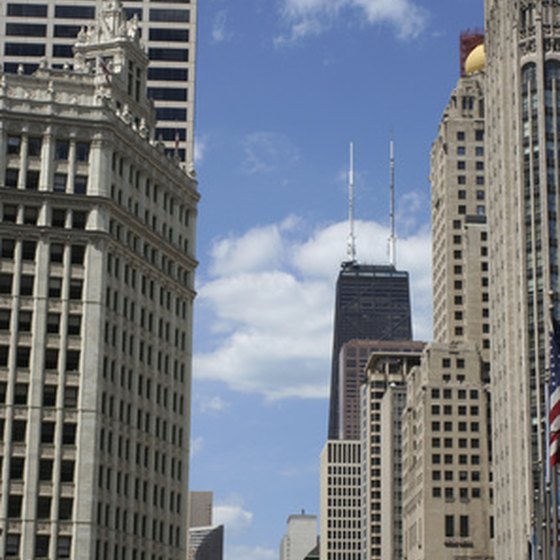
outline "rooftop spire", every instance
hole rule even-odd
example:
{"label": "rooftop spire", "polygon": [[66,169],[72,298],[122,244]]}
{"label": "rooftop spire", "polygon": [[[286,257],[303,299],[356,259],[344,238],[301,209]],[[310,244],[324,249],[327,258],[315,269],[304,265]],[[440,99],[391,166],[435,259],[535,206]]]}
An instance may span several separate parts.
{"label": "rooftop spire", "polygon": [[396,241],[395,218],[395,170],[394,147],[394,142],[392,137],[389,144],[390,158],[390,234],[388,242],[389,257],[389,261],[392,266],[396,267]]}
{"label": "rooftop spire", "polygon": [[349,233],[347,241],[347,255],[350,262],[356,262],[356,252],[354,228],[354,153],[353,142],[350,142],[349,159],[348,185],[349,205],[348,211],[349,229]]}

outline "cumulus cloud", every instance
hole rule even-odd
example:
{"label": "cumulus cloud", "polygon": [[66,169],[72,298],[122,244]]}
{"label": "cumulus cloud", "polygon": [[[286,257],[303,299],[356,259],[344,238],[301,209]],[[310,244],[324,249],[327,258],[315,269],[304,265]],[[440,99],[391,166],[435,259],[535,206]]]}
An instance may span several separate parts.
{"label": "cumulus cloud", "polygon": [[[308,233],[299,220],[292,218],[281,223],[255,228],[238,236],[216,241],[211,254],[211,278],[199,285],[199,310],[210,314],[212,350],[195,354],[194,363],[195,375],[200,378],[222,381],[234,390],[262,395],[271,400],[286,398],[320,398],[328,396],[328,388],[334,302],[334,286],[340,263],[346,258],[347,224],[342,222],[326,226]],[[426,229],[398,241],[399,268],[409,271],[411,278],[414,329],[416,339],[429,339],[431,328],[431,300],[430,235]],[[356,226],[358,258],[360,262],[387,263],[388,228],[376,223],[357,221]]]}
{"label": "cumulus cloud", "polygon": [[236,496],[230,499],[229,503],[224,503],[218,504],[213,507],[213,520],[216,525],[224,525],[228,534],[233,534],[241,532],[251,526],[253,518],[253,513],[244,509],[242,500]]}
{"label": "cumulus cloud", "polygon": [[281,0],[281,8],[283,16],[289,27],[289,32],[276,38],[276,43],[280,45],[295,42],[308,36],[320,34],[337,22],[349,17],[354,17],[357,21],[364,22],[370,25],[383,24],[390,24],[394,29],[397,37],[401,39],[409,39],[417,37],[425,28],[427,16],[426,10],[419,6],[415,0]]}
{"label": "cumulus cloud", "polygon": [[273,132],[260,131],[247,134],[242,142],[244,154],[243,168],[245,172],[249,174],[264,173],[270,173],[276,170],[293,164],[299,160],[299,150],[286,135]]}

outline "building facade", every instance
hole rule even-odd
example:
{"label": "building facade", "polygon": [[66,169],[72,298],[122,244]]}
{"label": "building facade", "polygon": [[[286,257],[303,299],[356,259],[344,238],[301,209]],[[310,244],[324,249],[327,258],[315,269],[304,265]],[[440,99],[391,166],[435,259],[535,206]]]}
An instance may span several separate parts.
{"label": "building facade", "polygon": [[485,125],[483,75],[476,73],[460,78],[444,111],[431,152],[432,231],[433,317],[433,339],[440,342],[461,341],[470,341],[477,344],[485,362],[489,362],[490,342],[490,325],[488,231],[486,220],[487,206],[484,142]]}
{"label": "building facade", "polygon": [[377,343],[379,347],[370,354],[361,388],[361,483],[360,494],[362,506],[361,511],[361,560],[401,559],[402,545],[401,489],[402,485],[401,450],[401,415],[404,408],[405,381],[409,371],[418,364],[425,344],[419,341]]}
{"label": "building facade", "polygon": [[558,202],[560,165],[557,108],[560,103],[560,57],[558,47],[560,36],[557,23],[560,19],[559,2],[487,0],[485,4],[486,38],[486,99],[488,127],[486,137],[491,241],[492,361],[494,470],[496,522],[496,558],[526,559],[529,542],[537,540],[535,552],[539,558],[548,537],[540,531],[544,524],[545,483],[547,458],[546,418],[546,394],[551,314],[560,319],[558,238]]}
{"label": "building facade", "polygon": [[[150,62],[147,77],[149,97],[155,101],[157,119],[156,137],[165,143],[167,152],[171,155],[177,154],[189,169],[193,164],[194,118],[197,0],[123,0],[127,18],[136,17]],[[91,26],[100,12],[104,0],[37,0],[32,3],[25,0],[7,0],[0,3],[0,51],[5,73],[33,72],[45,57],[55,69],[74,64],[72,48],[81,29]],[[121,0],[113,0],[117,5]]]}
{"label": "building facade", "polygon": [[360,498],[361,468],[360,442],[355,440],[329,440],[323,449],[320,462],[320,560],[361,560],[361,502]]}
{"label": "building facade", "polygon": [[[156,117],[146,95],[147,57],[140,45],[137,25],[124,19],[118,6],[108,0],[102,6],[99,23],[79,36],[72,69],[53,69],[44,61],[34,75],[4,74],[0,77],[0,418],[3,439],[1,446],[0,558],[137,559],[182,559],[186,557],[192,319],[195,231],[198,195],[195,180],[163,153],[155,138]],[[103,59],[111,72],[100,66]]]}
{"label": "building facade", "polygon": [[[355,411],[359,410],[359,392],[355,392],[352,402],[341,392],[340,351],[344,343],[354,339],[387,340],[410,340],[412,335],[408,272],[398,271],[392,266],[359,264],[355,262],[344,262],[337,280],[334,323],[328,436],[330,440],[343,437],[341,427],[343,410],[345,406],[355,418]],[[357,384],[348,378],[343,382],[351,387]],[[352,437],[359,438],[359,434],[354,431]]]}
{"label": "building facade", "polygon": [[283,537],[280,544],[279,555],[280,560],[305,560],[310,553],[317,547],[317,517],[314,515],[309,515],[302,511],[302,513],[289,516],[287,522],[287,532]]}
{"label": "building facade", "polygon": [[402,419],[403,473],[403,557],[409,560],[488,559],[493,557],[491,502],[488,433],[487,429],[489,404],[488,389],[481,380],[482,360],[475,345],[464,343],[432,343],[425,349],[420,366],[414,368],[407,377],[406,406]]}

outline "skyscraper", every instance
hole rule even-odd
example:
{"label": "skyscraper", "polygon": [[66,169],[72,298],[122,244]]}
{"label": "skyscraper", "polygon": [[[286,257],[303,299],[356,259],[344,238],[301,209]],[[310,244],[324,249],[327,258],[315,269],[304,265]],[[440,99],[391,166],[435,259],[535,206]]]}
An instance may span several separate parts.
{"label": "skyscraper", "polygon": [[137,25],[125,21],[117,4],[107,0],[102,6],[98,25],[79,35],[72,70],[50,68],[44,61],[33,75],[1,75],[0,84],[0,413],[2,473],[0,507],[0,558],[69,558],[80,560],[135,558],[185,559],[186,554],[192,319],[195,231],[198,195],[195,180],[166,155],[151,134],[157,121],[146,95],[147,58],[140,45]]}
{"label": "skyscraper", "polygon": [[[196,30],[197,0],[124,0],[126,18],[137,17],[150,62],[147,76],[149,97],[154,100],[157,114],[157,126],[154,137],[163,141],[169,155],[177,154],[190,167],[193,160]],[[37,0],[32,3],[26,0],[7,0],[0,3],[0,51],[5,72],[16,73],[19,67],[25,73],[31,73],[45,57],[55,68],[73,64],[72,47],[80,30],[93,24],[104,0]],[[112,0],[117,5],[121,0]]]}
{"label": "skyscraper", "polygon": [[[354,339],[387,340],[410,340],[412,336],[408,272],[397,271],[393,265],[370,265],[349,261],[343,263],[337,280],[336,293],[330,393],[329,426],[329,439],[337,439],[341,437],[341,382],[339,361],[341,348],[344,343]],[[354,398],[358,401],[359,397],[357,391]]]}
{"label": "skyscraper", "polygon": [[287,532],[282,538],[280,545],[280,560],[305,560],[308,554],[316,548],[317,544],[317,516],[306,514],[304,510],[299,514],[294,514],[289,516],[287,522]]}
{"label": "skyscraper", "polygon": [[538,546],[532,552],[540,558],[549,537],[540,530],[544,527],[547,453],[546,426],[546,395],[549,336],[552,315],[560,319],[558,231],[558,206],[560,159],[560,146],[558,110],[560,103],[560,63],[558,59],[560,3],[541,0],[526,2],[503,0],[486,0],[485,5],[486,35],[486,100],[488,128],[486,132],[491,267],[492,365],[494,472],[496,524],[495,557],[515,560],[527,558],[528,543],[536,539]]}

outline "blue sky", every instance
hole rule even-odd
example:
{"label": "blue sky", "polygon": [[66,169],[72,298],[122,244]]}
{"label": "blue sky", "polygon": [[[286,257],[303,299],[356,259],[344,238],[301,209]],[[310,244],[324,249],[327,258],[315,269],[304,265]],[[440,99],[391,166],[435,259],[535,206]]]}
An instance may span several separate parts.
{"label": "blue sky", "polygon": [[388,209],[388,144],[391,134],[395,139],[397,198],[398,266],[411,274],[415,338],[429,340],[431,331],[429,150],[443,109],[458,78],[458,33],[483,25],[483,0],[199,0],[196,134],[198,175],[202,197],[198,221],[198,295],[195,308],[191,489],[214,491],[215,521],[226,523],[226,560],[276,560],[287,517],[302,510],[319,514],[319,455],[325,443],[335,278],[346,253],[348,143],[354,141],[356,166],[356,219],[358,261],[387,263]]}

